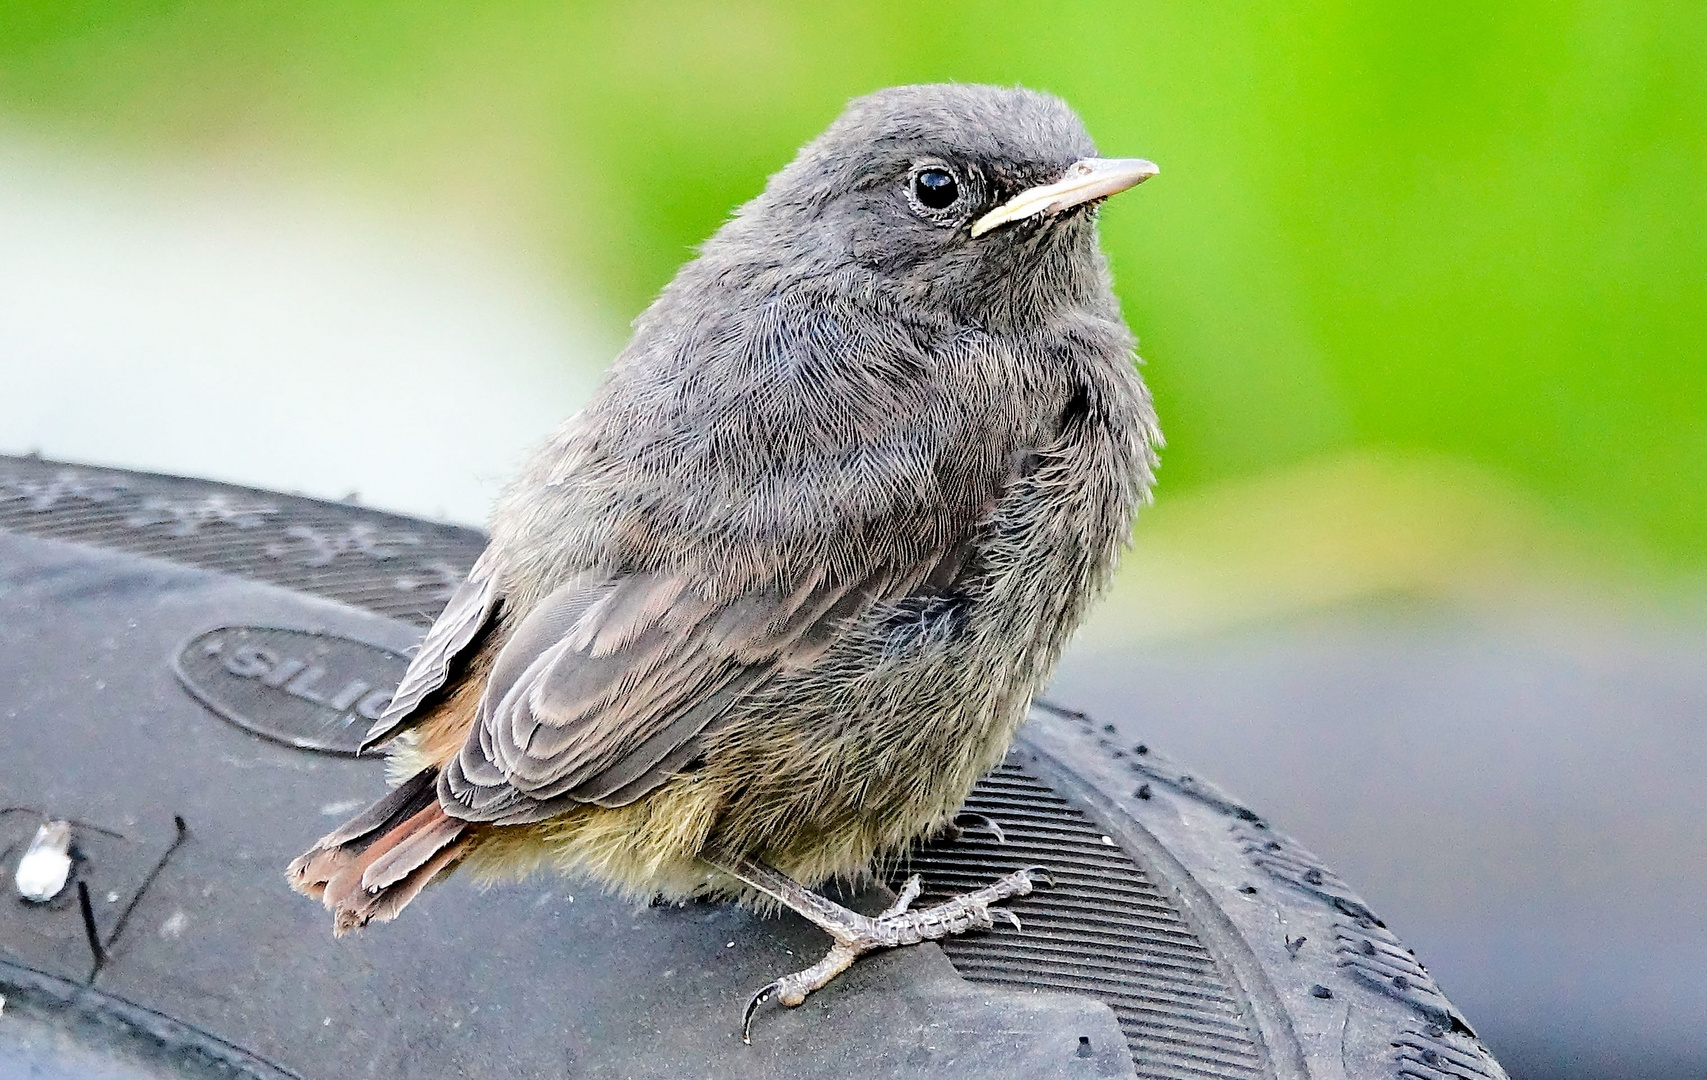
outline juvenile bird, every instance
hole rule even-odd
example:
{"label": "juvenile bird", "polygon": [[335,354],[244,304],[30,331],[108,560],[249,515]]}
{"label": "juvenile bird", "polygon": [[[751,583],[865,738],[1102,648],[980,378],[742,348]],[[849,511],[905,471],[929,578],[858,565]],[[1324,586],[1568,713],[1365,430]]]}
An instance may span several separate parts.
{"label": "juvenile bird", "polygon": [[822,961],[760,990],[746,1013],[772,993],[793,1006],[868,951],[990,926],[1000,899],[1029,892],[1039,871],[1022,870],[936,907],[912,912],[916,879],[882,917],[863,917],[809,890],[828,879],[852,879],[952,821],[976,780],[1002,759],[1034,693],[1112,570],[1151,484],[1159,433],[1096,238],[1094,208],[1157,172],[1146,160],[1098,158],[1079,118],[1058,98],[1028,90],[952,84],[890,88],[858,99],[710,238],[647,310],[595,396],[534,454],[495,505],[489,544],[426,637],[367,745],[388,744],[396,788],[290,864],[292,886],[325,902],[338,933],[396,916],[427,884],[460,864],[489,879],[546,866],[585,874],[634,897],[737,896],[783,903],[828,932],[834,944]]}

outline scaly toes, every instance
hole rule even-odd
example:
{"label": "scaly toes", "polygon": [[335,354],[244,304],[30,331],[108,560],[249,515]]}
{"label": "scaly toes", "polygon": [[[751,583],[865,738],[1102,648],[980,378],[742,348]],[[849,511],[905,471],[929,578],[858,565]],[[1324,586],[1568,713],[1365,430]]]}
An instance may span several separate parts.
{"label": "scaly toes", "polygon": [[905,882],[899,892],[895,901],[876,918],[886,918],[906,912],[922,892],[922,880],[919,874],[913,874]]}
{"label": "scaly toes", "polygon": [[939,940],[975,929],[991,929],[999,918],[1023,933],[1020,917],[1008,909],[991,906],[1002,900],[1031,893],[1035,879],[1054,886],[1054,879],[1043,867],[1028,867],[1003,876],[986,886],[925,909],[911,910],[910,906],[922,892],[920,875],[912,875],[904,882],[894,902],[873,920],[848,913],[848,922],[829,930],[833,944],[825,956],[809,968],[781,977],[757,991],[744,1008],[741,1026],[742,1042],[751,1044],[751,1025],[760,1006],[774,996],[784,1007],[795,1007],[851,965],[860,956],[874,950]]}

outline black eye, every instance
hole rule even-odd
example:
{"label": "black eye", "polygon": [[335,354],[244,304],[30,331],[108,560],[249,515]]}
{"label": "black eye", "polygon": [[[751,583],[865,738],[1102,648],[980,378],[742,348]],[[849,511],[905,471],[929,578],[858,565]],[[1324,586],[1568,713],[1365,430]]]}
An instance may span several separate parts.
{"label": "black eye", "polygon": [[941,210],[950,207],[959,198],[959,185],[954,175],[945,169],[932,167],[921,170],[914,178],[914,193],[920,204],[930,209]]}

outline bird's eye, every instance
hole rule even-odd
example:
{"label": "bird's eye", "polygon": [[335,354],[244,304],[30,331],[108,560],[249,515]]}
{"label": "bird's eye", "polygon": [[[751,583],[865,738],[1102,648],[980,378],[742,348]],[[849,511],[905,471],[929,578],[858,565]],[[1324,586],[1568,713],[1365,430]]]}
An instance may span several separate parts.
{"label": "bird's eye", "polygon": [[934,210],[942,210],[952,206],[959,197],[959,184],[955,176],[947,170],[939,167],[931,167],[919,171],[914,178],[913,184],[915,197],[922,206]]}

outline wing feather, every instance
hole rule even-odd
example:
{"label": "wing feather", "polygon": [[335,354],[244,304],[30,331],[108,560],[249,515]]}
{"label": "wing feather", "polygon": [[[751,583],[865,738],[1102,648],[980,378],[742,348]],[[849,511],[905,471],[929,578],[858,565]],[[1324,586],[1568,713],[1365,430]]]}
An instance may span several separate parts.
{"label": "wing feather", "polygon": [[454,662],[480,634],[490,621],[500,599],[499,581],[488,550],[475,563],[426,634],[384,713],[368,730],[359,749],[365,751],[388,740],[404,730],[423,702],[447,682]]}

